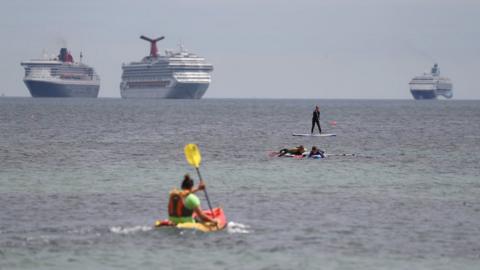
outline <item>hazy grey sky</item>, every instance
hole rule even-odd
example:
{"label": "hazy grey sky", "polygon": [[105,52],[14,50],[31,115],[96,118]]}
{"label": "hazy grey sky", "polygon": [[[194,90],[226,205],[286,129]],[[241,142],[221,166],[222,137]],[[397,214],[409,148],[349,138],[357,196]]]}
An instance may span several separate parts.
{"label": "hazy grey sky", "polygon": [[60,47],[66,44],[77,60],[80,50],[84,55],[84,62],[94,67],[101,78],[100,97],[118,97],[122,63],[138,60],[149,53],[148,43],[138,38],[142,34],[154,37],[163,35],[167,38],[159,43],[160,51],[175,48],[180,41],[191,51],[207,58],[214,66],[212,82],[205,96],[212,98],[392,98],[411,99],[408,84],[411,77],[429,69],[434,62],[438,62],[443,75],[450,77],[454,84],[454,99],[480,99],[479,83],[480,69],[480,0],[299,0],[295,1],[277,0],[203,0],[136,1],[126,0],[48,0],[36,1],[18,0],[12,1],[0,0],[0,50],[1,54],[0,69],[1,79],[0,92],[8,96],[30,96],[22,80],[24,72],[20,61],[41,57],[44,49],[51,54],[57,54]]}

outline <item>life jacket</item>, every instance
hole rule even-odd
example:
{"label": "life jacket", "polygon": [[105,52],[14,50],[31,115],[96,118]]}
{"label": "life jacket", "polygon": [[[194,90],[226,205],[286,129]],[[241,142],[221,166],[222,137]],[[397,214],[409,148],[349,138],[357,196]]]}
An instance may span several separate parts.
{"label": "life jacket", "polygon": [[189,191],[180,191],[176,189],[175,189],[170,192],[169,198],[168,211],[170,217],[191,217],[193,213],[193,210],[191,210],[186,207],[185,208],[184,199],[189,195]]}

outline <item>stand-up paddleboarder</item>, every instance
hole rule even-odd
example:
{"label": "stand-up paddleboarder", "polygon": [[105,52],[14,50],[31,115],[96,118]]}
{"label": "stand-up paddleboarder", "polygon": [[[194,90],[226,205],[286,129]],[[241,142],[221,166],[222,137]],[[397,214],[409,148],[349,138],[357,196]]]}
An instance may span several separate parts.
{"label": "stand-up paddleboarder", "polygon": [[318,104],[313,112],[312,123],[311,134],[313,134],[314,128],[316,123],[318,126],[319,131],[320,135],[322,133],[320,123],[319,121],[320,117],[320,109]]}

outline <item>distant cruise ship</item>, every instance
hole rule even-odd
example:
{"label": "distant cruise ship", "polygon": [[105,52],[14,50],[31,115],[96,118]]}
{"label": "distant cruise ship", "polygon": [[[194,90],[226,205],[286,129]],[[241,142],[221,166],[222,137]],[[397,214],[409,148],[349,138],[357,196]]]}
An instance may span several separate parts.
{"label": "distant cruise ship", "polygon": [[74,62],[72,55],[68,52],[66,48],[62,48],[57,58],[51,59],[33,60],[21,62],[25,69],[25,76],[23,80],[33,97],[89,97],[96,98],[98,95],[100,84],[99,76],[95,73],[94,69],[82,63]]}
{"label": "distant cruise ship", "polygon": [[438,95],[443,96],[448,99],[452,98],[453,94],[452,90],[453,86],[449,78],[445,77],[440,77],[440,71],[437,64],[434,64],[433,68],[432,68],[430,73],[425,73],[422,75],[417,76],[412,79],[409,84],[411,93],[415,99],[436,99]]}
{"label": "distant cruise ship", "polygon": [[165,98],[182,99],[200,99],[205,93],[210,83],[213,66],[205,61],[205,59],[187,51],[181,46],[179,51],[175,52],[169,51],[165,51],[165,55],[159,55],[157,48],[156,43],[164,38],[151,39],[142,35],[140,38],[150,42],[150,55],[145,57],[139,62],[134,62],[122,65],[123,72],[120,87],[122,98],[156,98],[161,99]]}

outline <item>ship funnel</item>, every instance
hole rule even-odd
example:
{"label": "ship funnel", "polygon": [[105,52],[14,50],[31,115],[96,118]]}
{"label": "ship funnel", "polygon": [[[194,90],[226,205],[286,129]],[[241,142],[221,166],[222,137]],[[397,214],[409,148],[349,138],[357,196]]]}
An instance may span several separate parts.
{"label": "ship funnel", "polygon": [[156,44],[159,41],[165,38],[164,37],[164,36],[154,39],[152,39],[142,35],[142,36],[139,37],[142,39],[150,42],[150,56],[153,57],[157,57],[158,55],[158,50]]}
{"label": "ship funnel", "polygon": [[437,76],[440,75],[440,71],[438,67],[438,65],[439,64],[435,63],[431,70],[431,72],[432,74]]}
{"label": "ship funnel", "polygon": [[68,52],[66,48],[61,48],[60,53],[58,56],[58,59],[63,62],[69,62],[73,63],[73,58],[70,52]]}

